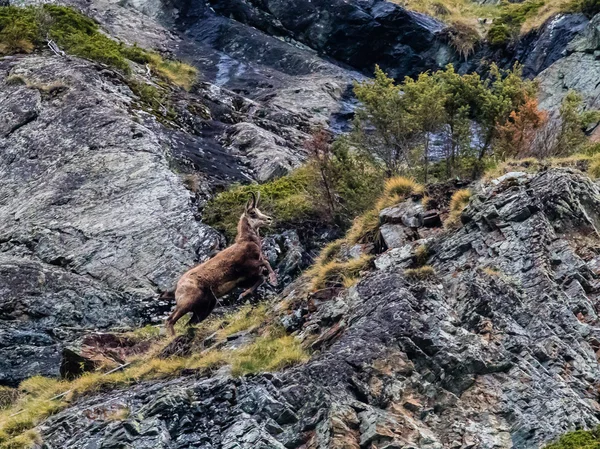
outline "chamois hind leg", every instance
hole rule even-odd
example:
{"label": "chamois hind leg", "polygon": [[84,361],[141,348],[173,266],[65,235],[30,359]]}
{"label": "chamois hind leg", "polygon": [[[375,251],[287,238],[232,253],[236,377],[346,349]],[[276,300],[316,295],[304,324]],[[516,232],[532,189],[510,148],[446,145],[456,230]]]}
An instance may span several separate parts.
{"label": "chamois hind leg", "polygon": [[174,326],[180,318],[192,310],[191,306],[186,306],[182,307],[177,303],[173,312],[166,321],[166,327],[168,335],[172,336],[175,335]]}
{"label": "chamois hind leg", "polygon": [[210,314],[214,309],[217,303],[217,299],[212,290],[208,289],[208,290],[202,293],[202,299],[198,304],[193,310],[193,314],[191,319],[189,320],[188,325],[194,325],[199,323],[205,320]]}

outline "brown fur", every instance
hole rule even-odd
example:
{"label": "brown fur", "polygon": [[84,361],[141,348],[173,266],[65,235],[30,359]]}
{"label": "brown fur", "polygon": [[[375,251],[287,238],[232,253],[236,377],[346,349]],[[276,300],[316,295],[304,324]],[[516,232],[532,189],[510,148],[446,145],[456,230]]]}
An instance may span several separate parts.
{"label": "brown fur", "polygon": [[239,221],[235,243],[207,261],[189,270],[179,279],[175,292],[176,305],[174,310],[166,322],[167,331],[170,335],[174,335],[174,325],[183,316],[190,312],[194,313],[189,324],[196,324],[204,320],[212,311],[216,305],[217,299],[238,287],[250,287],[241,294],[240,299],[250,294],[264,282],[264,275],[268,272],[270,283],[276,284],[276,276],[269,263],[263,256],[258,229],[270,222],[271,218],[261,213],[257,206],[260,196],[256,197],[252,195]]}

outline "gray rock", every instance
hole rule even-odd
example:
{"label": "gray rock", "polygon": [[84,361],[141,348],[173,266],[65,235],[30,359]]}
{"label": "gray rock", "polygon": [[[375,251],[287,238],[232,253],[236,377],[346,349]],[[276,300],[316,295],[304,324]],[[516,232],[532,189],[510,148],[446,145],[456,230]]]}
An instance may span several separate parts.
{"label": "gray rock", "polygon": [[380,226],[379,231],[384,242],[387,248],[398,248],[403,246],[409,241],[414,240],[415,236],[415,231],[400,224],[387,224],[387,223]]}
{"label": "gray rock", "polygon": [[402,224],[407,227],[416,228],[423,226],[423,218],[424,208],[421,201],[408,200],[397,205],[382,210],[379,215],[381,223]]}
{"label": "gray rock", "polygon": [[600,21],[600,15],[596,15],[589,23],[584,31],[571,41],[568,48],[569,54],[559,59],[537,76],[540,86],[539,101],[540,107],[548,110],[557,111],[563,98],[569,90],[575,90],[583,96],[585,106],[590,109],[600,109],[600,88],[596,80],[600,77],[600,61],[594,55],[594,51],[599,49],[600,35],[599,27]]}
{"label": "gray rock", "polygon": [[379,270],[383,270],[387,268],[392,266],[396,267],[401,266],[407,262],[411,261],[413,256],[413,244],[405,244],[402,246],[393,248],[387,251],[375,259],[374,263],[376,268]]}

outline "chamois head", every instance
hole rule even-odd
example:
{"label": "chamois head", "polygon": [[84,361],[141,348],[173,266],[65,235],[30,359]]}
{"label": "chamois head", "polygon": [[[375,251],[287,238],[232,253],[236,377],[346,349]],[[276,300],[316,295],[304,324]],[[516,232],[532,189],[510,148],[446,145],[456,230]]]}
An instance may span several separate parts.
{"label": "chamois head", "polygon": [[251,196],[247,202],[243,216],[247,219],[249,225],[252,229],[256,231],[261,227],[267,226],[273,222],[272,218],[262,213],[258,208],[258,203],[260,199],[260,192],[256,195],[251,191]]}

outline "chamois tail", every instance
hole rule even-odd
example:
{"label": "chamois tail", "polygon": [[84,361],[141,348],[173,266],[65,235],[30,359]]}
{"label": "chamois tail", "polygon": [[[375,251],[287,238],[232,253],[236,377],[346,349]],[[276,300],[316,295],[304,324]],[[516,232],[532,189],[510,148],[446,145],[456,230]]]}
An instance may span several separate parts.
{"label": "chamois tail", "polygon": [[174,301],[175,299],[175,290],[171,290],[173,291],[166,291],[160,294],[159,298],[157,299],[161,300],[170,301]]}

